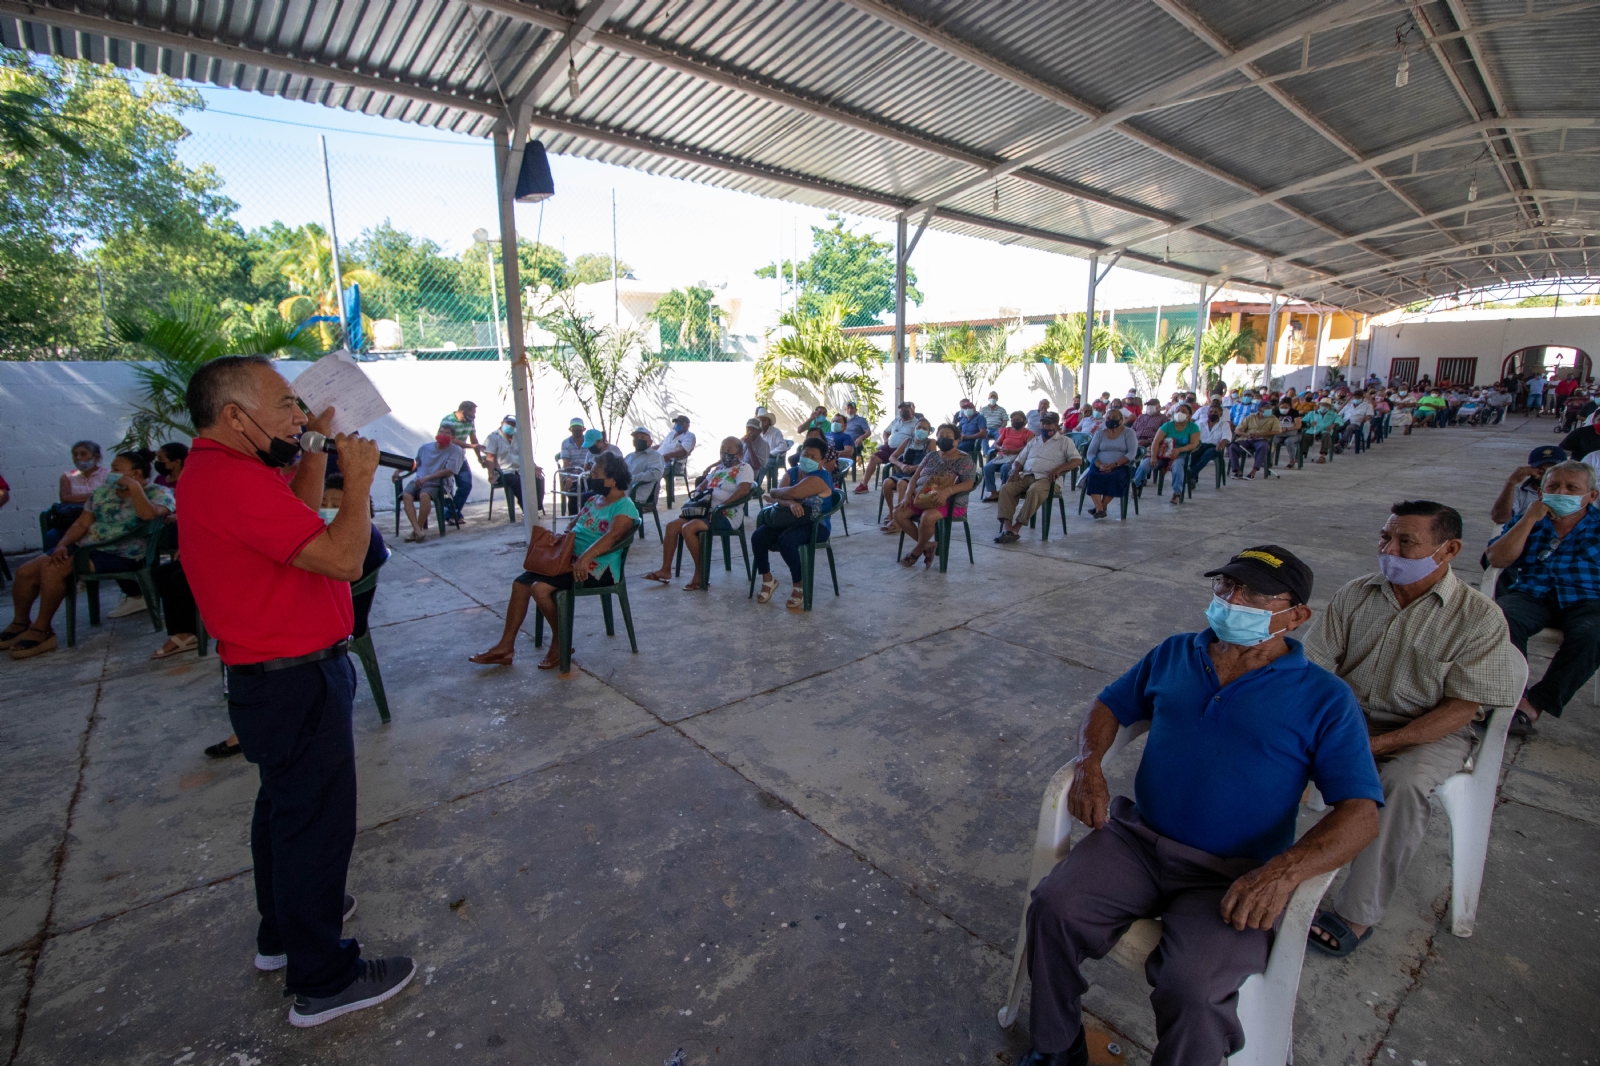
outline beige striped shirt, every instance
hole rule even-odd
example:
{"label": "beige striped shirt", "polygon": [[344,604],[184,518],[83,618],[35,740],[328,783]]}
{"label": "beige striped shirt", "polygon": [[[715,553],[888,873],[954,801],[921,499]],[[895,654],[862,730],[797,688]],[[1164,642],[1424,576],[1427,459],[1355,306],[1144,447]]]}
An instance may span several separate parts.
{"label": "beige striped shirt", "polygon": [[1374,734],[1402,727],[1448,698],[1468,700],[1489,708],[1515,706],[1528,680],[1527,662],[1511,643],[1505,618],[1492,601],[1450,573],[1425,594],[1402,609],[1390,584],[1377,574],[1355,579],[1341,588],[1314,622],[1303,646],[1307,657],[1346,680],[1359,700]]}

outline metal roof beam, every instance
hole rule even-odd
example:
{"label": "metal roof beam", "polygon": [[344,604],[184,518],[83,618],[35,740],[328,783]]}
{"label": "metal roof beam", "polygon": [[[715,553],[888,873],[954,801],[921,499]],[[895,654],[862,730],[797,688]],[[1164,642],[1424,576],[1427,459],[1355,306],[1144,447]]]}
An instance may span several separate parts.
{"label": "metal roof beam", "polygon": [[502,115],[500,102],[467,94],[446,92],[399,79],[295,58],[210,37],[126,23],[24,0],[0,0],[0,16],[14,18],[20,22],[45,25],[152,47],[202,55],[247,66],[262,67],[290,75],[408,98],[418,102],[450,110],[495,117]]}
{"label": "metal roof beam", "polygon": [[1287,197],[1311,191],[1339,180],[1420,152],[1438,150],[1477,140],[1484,133],[1502,129],[1507,136],[1511,129],[1523,129],[1532,132],[1551,129],[1600,127],[1600,118],[1589,116],[1551,116],[1544,117],[1477,122],[1442,132],[1288,184],[1266,193],[1219,207],[1178,226],[1147,228],[1120,238],[1112,237],[1122,247],[1132,247],[1160,237],[1165,237],[1263,206],[1271,205]]}
{"label": "metal roof beam", "polygon": [[[1480,256],[1475,254],[1479,248],[1523,240],[1551,232],[1547,226],[1535,226],[1464,243],[1456,248],[1436,250],[1378,265],[1347,272],[1326,279],[1318,284],[1342,284],[1348,279],[1397,269],[1402,267],[1445,257],[1455,257],[1459,255],[1459,259],[1451,258],[1441,266],[1448,267],[1454,262],[1466,262],[1481,257],[1506,256],[1515,258],[1520,254],[1513,250],[1484,253]],[[1585,234],[1564,231],[1560,235],[1581,237]]]}
{"label": "metal roof beam", "polygon": [[549,90],[563,75],[561,59],[564,52],[570,56],[575,49],[585,46],[622,5],[623,0],[589,0],[582,10],[567,26],[558,45],[550,50],[511,103],[512,115],[520,115],[532,108],[540,96]]}

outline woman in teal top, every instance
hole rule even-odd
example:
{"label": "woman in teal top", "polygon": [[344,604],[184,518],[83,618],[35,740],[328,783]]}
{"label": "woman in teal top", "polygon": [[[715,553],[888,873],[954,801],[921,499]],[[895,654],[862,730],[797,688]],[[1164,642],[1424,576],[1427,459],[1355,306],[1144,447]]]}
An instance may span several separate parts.
{"label": "woman in teal top", "polygon": [[1169,498],[1172,504],[1180,503],[1188,456],[1199,447],[1199,428],[1192,418],[1192,409],[1189,403],[1180,403],[1173,408],[1172,419],[1158,427],[1145,459],[1141,463],[1134,477],[1134,486],[1142,489],[1155,463],[1166,457],[1167,441],[1176,449],[1171,451],[1174,494]]}
{"label": "woman in teal top", "polygon": [[[574,588],[579,581],[588,588],[612,585],[622,578],[622,552],[641,516],[627,491],[632,479],[623,458],[608,451],[597,457],[587,476],[587,490],[594,494],[587,500],[569,528],[574,532],[572,570],[555,576],[525,572],[514,580],[501,641],[486,651],[470,657],[471,662],[487,665],[511,665],[514,658],[514,642],[532,598],[554,634],[559,633],[554,593]],[[540,669],[555,669],[560,663],[560,640],[553,638],[549,652],[538,665]]]}

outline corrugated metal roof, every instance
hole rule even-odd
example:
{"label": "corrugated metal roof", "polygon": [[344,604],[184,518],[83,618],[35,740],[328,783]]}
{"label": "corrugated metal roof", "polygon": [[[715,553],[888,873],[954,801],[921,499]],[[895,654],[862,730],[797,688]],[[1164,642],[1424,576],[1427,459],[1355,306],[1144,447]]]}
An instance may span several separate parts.
{"label": "corrugated metal roof", "polygon": [[[1044,0],[642,0],[524,3],[519,0],[399,0],[380,6],[324,0],[203,4],[196,0],[0,0],[0,42],[487,136],[546,65],[556,73],[530,101],[533,131],[553,150],[763,195],[883,217],[932,205],[935,228],[1072,254],[1125,251],[1124,264],[1192,281],[1226,272],[1232,285],[1276,288],[1369,311],[1489,280],[1561,271],[1587,273],[1584,249],[1600,227],[1599,132],[1592,87],[1600,81],[1600,2],[1494,0],[1370,0]],[[1534,118],[1563,121],[1506,135],[1492,125],[1411,157],[1407,146],[1474,123]],[[575,100],[565,78],[566,35],[581,23]],[[1501,199],[1510,190],[1557,190],[1564,198]],[[1474,180],[1485,207],[1456,213]],[[1270,39],[1275,44],[1243,63],[1234,54]],[[1085,133],[1108,110],[1124,121]],[[1399,60],[1408,62],[1409,84],[1394,86]],[[1135,99],[1163,106],[1122,115]],[[1433,214],[1431,221],[1370,233]]]}

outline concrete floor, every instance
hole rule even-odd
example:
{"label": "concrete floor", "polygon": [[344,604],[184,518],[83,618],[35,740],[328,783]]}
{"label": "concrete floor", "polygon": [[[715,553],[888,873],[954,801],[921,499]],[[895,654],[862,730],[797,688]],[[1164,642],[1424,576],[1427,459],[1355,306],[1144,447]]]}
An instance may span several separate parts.
{"label": "concrete floor", "polygon": [[[107,623],[71,650],[0,667],[0,843],[0,1052],[23,1064],[608,1063],[654,1066],[682,1047],[687,1063],[1014,1062],[1026,1048],[1026,1017],[1010,1032],[997,1028],[1041,787],[1065,759],[1089,698],[1163,636],[1203,626],[1204,570],[1251,543],[1280,542],[1316,570],[1315,607],[1372,564],[1376,533],[1392,500],[1431,496],[1458,505],[1468,520],[1462,576],[1474,579],[1493,492],[1531,446],[1552,441],[1549,421],[1424,433],[1267,482],[1233,482],[1178,509],[1154,497],[1126,524],[1071,515],[1067,535],[996,548],[991,505],[975,507],[975,567],[961,553],[946,574],[902,570],[858,501],[853,536],[835,540],[842,596],[820,586],[809,616],[747,601],[742,576],[718,570],[706,596],[637,580],[658,563],[654,528],[628,561],[641,654],[603,633],[597,604],[580,603],[573,676],[536,671],[531,640],[514,669],[473,668],[464,656],[493,642],[521,551],[515,530],[473,508],[466,532],[397,549],[381,580],[372,622],[395,718],[382,726],[363,681],[356,706],[361,826],[349,880],[361,908],[347,928],[371,954],[413,953],[423,975],[390,1004],[305,1032],[287,1026],[280,979],[252,970],[254,912],[246,829],[255,773],[242,759],[214,763],[200,749],[229,731],[214,658],[148,661],[159,641],[141,616]],[[1600,721],[1587,693],[1529,743],[1511,746],[1475,937],[1450,936],[1448,834],[1440,817],[1379,932],[1350,960],[1307,959],[1296,1026],[1297,1063],[1600,1063]],[[1127,1062],[1147,1062],[1154,1034],[1143,981],[1107,962],[1095,965],[1088,1009],[1128,1047]],[[1125,758],[1111,776],[1128,788],[1134,763]]]}

